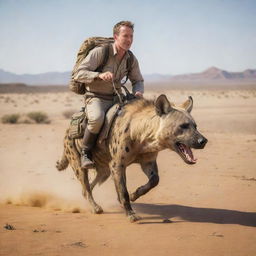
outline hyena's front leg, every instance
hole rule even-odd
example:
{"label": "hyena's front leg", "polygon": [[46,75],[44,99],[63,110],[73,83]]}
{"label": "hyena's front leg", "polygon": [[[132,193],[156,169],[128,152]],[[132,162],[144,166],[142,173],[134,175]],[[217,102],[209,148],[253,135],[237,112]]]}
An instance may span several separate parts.
{"label": "hyena's front leg", "polygon": [[134,201],[151,190],[153,188],[158,185],[159,181],[158,169],[156,161],[151,161],[149,162],[142,162],[141,165],[143,172],[145,173],[149,180],[146,184],[136,189],[136,191],[130,195],[130,200],[133,201]]}
{"label": "hyena's front leg", "polygon": [[142,218],[136,215],[132,208],[130,203],[129,194],[127,190],[125,175],[125,171],[126,169],[124,165],[122,164],[117,164],[116,162],[113,164],[111,164],[111,171],[115,184],[116,189],[120,202],[125,210],[126,214],[131,222],[134,222]]}

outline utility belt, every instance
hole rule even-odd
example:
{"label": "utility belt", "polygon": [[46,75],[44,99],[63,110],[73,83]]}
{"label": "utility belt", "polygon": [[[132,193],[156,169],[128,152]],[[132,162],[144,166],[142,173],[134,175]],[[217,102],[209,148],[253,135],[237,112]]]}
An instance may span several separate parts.
{"label": "utility belt", "polygon": [[[98,97],[96,98],[101,98],[101,99],[113,101],[113,100],[118,99],[118,95],[116,93],[110,94],[106,94],[93,92],[89,92],[87,91],[84,95],[85,100],[89,98]],[[123,97],[124,95],[121,93],[119,94]]]}

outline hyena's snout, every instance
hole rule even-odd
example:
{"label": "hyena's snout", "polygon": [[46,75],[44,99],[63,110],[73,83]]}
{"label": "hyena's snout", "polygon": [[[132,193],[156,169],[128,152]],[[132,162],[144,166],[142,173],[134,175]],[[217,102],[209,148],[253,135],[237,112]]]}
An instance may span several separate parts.
{"label": "hyena's snout", "polygon": [[208,141],[204,136],[200,134],[201,135],[196,136],[196,140],[195,138],[193,145],[194,143],[193,148],[198,149],[203,149],[207,143]]}

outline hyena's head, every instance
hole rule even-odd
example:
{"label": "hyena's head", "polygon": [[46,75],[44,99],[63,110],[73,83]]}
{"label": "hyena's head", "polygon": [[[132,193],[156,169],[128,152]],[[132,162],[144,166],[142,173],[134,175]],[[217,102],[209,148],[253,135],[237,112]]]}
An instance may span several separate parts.
{"label": "hyena's head", "polygon": [[190,98],[179,107],[174,105],[170,103],[165,95],[160,95],[157,99],[155,103],[156,112],[160,117],[160,128],[158,134],[158,139],[160,144],[165,148],[169,148],[178,153],[185,162],[189,164],[196,164],[196,159],[193,154],[191,148],[198,149],[203,149],[207,142],[207,139],[197,130],[197,126],[193,118],[190,113],[193,107],[193,100],[191,96]]}

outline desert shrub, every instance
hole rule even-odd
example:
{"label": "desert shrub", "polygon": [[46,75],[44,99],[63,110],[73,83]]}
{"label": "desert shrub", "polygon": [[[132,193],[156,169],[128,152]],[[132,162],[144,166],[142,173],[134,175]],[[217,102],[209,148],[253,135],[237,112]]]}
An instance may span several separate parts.
{"label": "desert shrub", "polygon": [[47,114],[39,111],[35,112],[31,112],[27,114],[28,117],[33,120],[37,123],[50,123],[50,121]]}
{"label": "desert shrub", "polygon": [[8,115],[4,115],[2,118],[2,123],[6,123],[15,124],[17,123],[20,116],[19,114],[6,114]]}
{"label": "desert shrub", "polygon": [[63,115],[66,119],[70,119],[72,116],[76,111],[71,109],[69,110],[67,110],[62,113]]}

